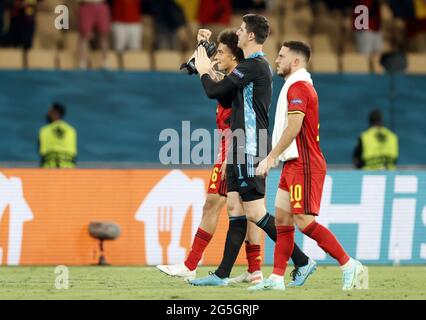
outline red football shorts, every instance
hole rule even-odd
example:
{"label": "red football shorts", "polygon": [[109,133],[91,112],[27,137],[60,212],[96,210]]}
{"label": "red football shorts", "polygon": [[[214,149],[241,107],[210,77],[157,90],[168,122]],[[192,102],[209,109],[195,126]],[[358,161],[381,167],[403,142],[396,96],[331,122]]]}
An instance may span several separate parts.
{"label": "red football shorts", "polygon": [[289,172],[283,169],[280,180],[279,188],[290,193],[290,197],[292,212],[294,214],[310,214],[319,215],[322,194],[324,181],[326,176],[326,172],[318,172],[307,174],[302,173],[304,172]]}
{"label": "red football shorts", "polygon": [[79,5],[79,28],[80,32],[83,36],[87,36],[91,34],[96,27],[101,35],[108,35],[110,31],[110,13],[108,4],[104,3],[84,3]]}
{"label": "red football shorts", "polygon": [[222,164],[215,164],[214,168],[213,169],[209,183],[208,192],[210,194],[218,194],[222,196],[226,196],[227,194],[227,184],[226,179],[222,180],[221,179],[221,174],[220,170],[222,166]]}

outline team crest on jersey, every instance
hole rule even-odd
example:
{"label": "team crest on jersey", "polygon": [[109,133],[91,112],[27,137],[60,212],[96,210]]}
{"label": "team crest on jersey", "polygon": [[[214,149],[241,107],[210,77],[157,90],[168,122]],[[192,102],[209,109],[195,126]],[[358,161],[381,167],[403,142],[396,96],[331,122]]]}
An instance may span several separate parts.
{"label": "team crest on jersey", "polygon": [[290,104],[302,104],[302,100],[300,99],[292,99],[290,102]]}
{"label": "team crest on jersey", "polygon": [[242,79],[244,78],[244,74],[237,69],[236,68],[231,72],[239,78]]}

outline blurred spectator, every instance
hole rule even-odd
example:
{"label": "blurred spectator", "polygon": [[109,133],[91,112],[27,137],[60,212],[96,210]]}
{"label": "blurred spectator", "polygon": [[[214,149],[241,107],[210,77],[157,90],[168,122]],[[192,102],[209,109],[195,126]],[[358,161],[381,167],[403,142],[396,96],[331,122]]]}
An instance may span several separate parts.
{"label": "blurred spectator", "polygon": [[126,49],[133,50],[140,50],[142,43],[142,25],[141,0],[112,0],[112,29],[114,44],[114,49],[118,54],[120,67],[123,68],[123,59],[122,54]]}
{"label": "blurred spectator", "polygon": [[411,52],[426,52],[426,0],[390,0],[390,5],[394,15],[397,18],[402,18],[405,23],[405,36],[406,49]]}
{"label": "blurred spectator", "polygon": [[352,0],[319,0],[325,3],[327,7],[330,11],[338,11],[344,14],[348,13],[349,11],[352,7]]}
{"label": "blurred spectator", "polygon": [[361,133],[353,153],[353,163],[356,168],[366,170],[395,170],[399,151],[397,135],[390,130],[384,127],[382,115],[379,110],[373,110],[369,116],[369,129]]}
{"label": "blurred spectator", "polygon": [[13,0],[9,1],[10,11],[10,21],[8,34],[6,36],[6,44],[13,47],[24,48],[24,67],[28,67],[28,50],[32,48],[36,24],[36,16],[38,4],[43,0]]}
{"label": "blurred spectator", "polygon": [[189,29],[186,23],[186,20],[182,8],[173,0],[149,0],[150,8],[155,24],[155,50],[188,50],[189,46],[189,37],[188,33]]}
{"label": "blurred spectator", "polygon": [[200,24],[200,28],[209,29],[212,33],[211,39],[216,39],[219,34],[225,27],[230,25],[231,21],[232,11],[232,5],[231,0],[201,0],[199,8],[198,16],[198,20]]}
{"label": "blurred spectator", "polygon": [[[175,0],[178,5],[182,8],[188,27],[190,30],[189,35],[189,39],[195,39],[195,36],[200,28],[200,26],[198,20],[198,16],[199,8],[201,0]],[[195,45],[195,40],[193,40],[193,45],[192,43],[191,47]]]}
{"label": "blurred spectator", "polygon": [[77,150],[77,135],[74,128],[63,120],[66,110],[64,106],[58,103],[53,103],[48,112],[46,119],[48,124],[42,127],[39,132],[39,144],[40,166],[44,168],[74,168],[76,164]]}
{"label": "blurred spectator", "polygon": [[267,9],[271,7],[274,1],[268,0],[233,0],[232,3],[232,7],[234,11],[242,14],[251,13],[264,13]]}
{"label": "blurred spectator", "polygon": [[0,34],[2,34],[4,29],[4,20],[5,8],[5,4],[2,0],[0,3]]}
{"label": "blurred spectator", "polygon": [[[310,6],[312,10],[313,21],[311,27],[311,35],[323,33],[329,35],[330,43],[334,52],[340,57],[341,57],[345,50],[345,45],[350,34],[352,36],[352,28],[350,27],[350,23],[346,24],[347,18],[351,15],[352,5],[352,0],[310,0]],[[339,68],[341,68],[340,64]]]}
{"label": "blurred spectator", "polygon": [[184,13],[187,22],[190,23],[197,22],[198,17],[198,13],[201,0],[176,0],[176,2],[182,9]]}
{"label": "blurred spectator", "polygon": [[231,0],[201,0],[199,8],[198,17],[199,22],[202,26],[214,24],[220,24],[226,26],[230,24],[232,12],[232,7]]}
{"label": "blurred spectator", "polygon": [[[353,14],[353,27],[354,25],[356,43],[358,52],[363,54],[369,57],[370,61],[370,70],[373,71],[373,66],[374,56],[381,54],[383,50],[383,35],[381,31],[381,21],[380,0],[353,0],[354,7]],[[355,13],[355,8],[360,5],[367,6],[369,15],[368,24],[368,29],[358,29],[355,23],[356,19],[359,15],[359,13]]]}
{"label": "blurred spectator", "polygon": [[102,53],[102,67],[107,69],[107,55],[109,48],[110,18],[110,12],[108,4],[103,0],[79,0],[80,5],[78,10],[80,38],[79,49],[79,61],[81,69],[86,69],[88,65],[88,58],[89,42],[95,29],[96,28],[100,36],[100,42]]}
{"label": "blurred spectator", "polygon": [[6,10],[6,4],[2,1],[0,1],[0,46],[4,45],[3,44],[5,31],[5,27],[4,18]]}

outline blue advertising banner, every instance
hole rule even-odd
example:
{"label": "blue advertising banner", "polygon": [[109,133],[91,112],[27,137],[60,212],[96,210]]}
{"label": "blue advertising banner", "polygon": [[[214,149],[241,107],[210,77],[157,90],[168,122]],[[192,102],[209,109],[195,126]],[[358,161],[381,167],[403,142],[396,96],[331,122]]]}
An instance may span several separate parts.
{"label": "blue advertising banner", "polygon": [[[327,175],[324,186],[320,214],[317,221],[332,230],[349,255],[368,264],[426,264],[426,172],[418,171],[376,172],[345,171],[330,171]],[[314,241],[303,235],[300,231],[296,231],[296,242],[309,256],[318,262],[327,264],[336,262],[314,243]],[[270,213],[275,213],[274,205],[276,192],[280,176],[280,170],[273,170],[268,177],[267,188],[267,208]],[[265,264],[273,264],[274,243],[268,238],[265,242]]]}

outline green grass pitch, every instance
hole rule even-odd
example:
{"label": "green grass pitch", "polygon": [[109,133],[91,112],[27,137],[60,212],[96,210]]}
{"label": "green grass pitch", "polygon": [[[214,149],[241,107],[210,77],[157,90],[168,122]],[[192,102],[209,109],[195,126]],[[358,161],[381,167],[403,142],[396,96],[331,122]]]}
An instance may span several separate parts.
{"label": "green grass pitch", "polygon": [[[55,288],[55,280],[58,275],[53,267],[0,267],[0,300],[11,299],[156,299],[196,299],[207,300],[211,299],[226,300],[239,299],[243,300],[272,299],[358,299],[415,299],[426,300],[426,266],[369,266],[370,290],[341,291],[341,272],[337,266],[321,266],[308,280],[304,287],[296,288],[288,288],[283,292],[274,291],[253,293],[247,291],[248,284],[242,284],[225,287],[194,287],[187,284],[181,279],[169,277],[161,273],[154,267],[92,267],[69,267],[69,288],[59,290]],[[200,267],[198,271],[198,277],[207,275],[209,270],[214,270],[214,267]],[[234,267],[233,276],[245,270],[244,266]],[[269,275],[271,266],[263,266],[264,274]]]}

